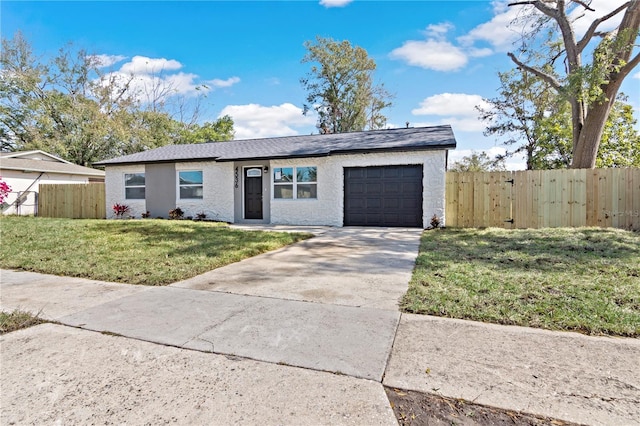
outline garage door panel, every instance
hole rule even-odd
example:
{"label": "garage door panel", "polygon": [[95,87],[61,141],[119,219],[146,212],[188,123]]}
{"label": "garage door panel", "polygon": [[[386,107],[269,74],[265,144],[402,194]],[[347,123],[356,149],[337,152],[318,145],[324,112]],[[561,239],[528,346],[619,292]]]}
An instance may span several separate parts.
{"label": "garage door panel", "polygon": [[422,179],[423,173],[421,165],[413,165],[409,166],[384,166],[349,168],[345,168],[345,200],[344,225],[360,226],[409,226],[422,227],[422,206],[423,188]]}

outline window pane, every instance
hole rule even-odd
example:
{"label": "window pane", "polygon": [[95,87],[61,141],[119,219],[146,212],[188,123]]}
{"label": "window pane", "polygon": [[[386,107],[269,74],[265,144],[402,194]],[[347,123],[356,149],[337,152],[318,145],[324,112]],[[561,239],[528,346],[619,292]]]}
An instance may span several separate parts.
{"label": "window pane", "polygon": [[203,199],[203,186],[180,186],[180,199]]}
{"label": "window pane", "polygon": [[274,185],[274,198],[279,199],[289,199],[293,198],[293,185]]}
{"label": "window pane", "polygon": [[203,184],[202,171],[180,171],[179,174],[179,179],[180,185],[187,184]]}
{"label": "window pane", "polygon": [[289,167],[290,168],[274,168],[274,182],[293,182],[293,168]]}
{"label": "window pane", "polygon": [[298,184],[297,187],[297,198],[301,199],[302,198],[309,198],[313,199],[317,198],[317,184]]}
{"label": "window pane", "polygon": [[125,186],[141,186],[145,185],[145,174],[143,173],[136,173],[134,174],[125,174]]}
{"label": "window pane", "polygon": [[130,188],[125,188],[125,198],[128,199],[145,199],[145,188],[143,187],[132,187]]}
{"label": "window pane", "polygon": [[297,182],[317,182],[317,167],[296,167]]}

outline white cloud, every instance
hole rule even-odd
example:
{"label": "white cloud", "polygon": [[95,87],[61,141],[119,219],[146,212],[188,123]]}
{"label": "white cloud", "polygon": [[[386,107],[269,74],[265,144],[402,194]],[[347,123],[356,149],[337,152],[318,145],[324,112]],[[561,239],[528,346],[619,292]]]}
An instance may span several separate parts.
{"label": "white cloud", "polygon": [[[128,84],[130,90],[138,100],[145,103],[164,100],[169,97],[179,95],[190,97],[207,91],[229,87],[241,81],[237,75],[226,79],[219,79],[203,80],[196,74],[179,71],[183,66],[178,60],[159,58],[152,58],[138,55],[133,57],[130,61],[125,63],[117,70],[107,74],[103,78],[104,85],[111,80],[123,87]],[[121,56],[109,55],[97,55],[98,60],[112,64],[119,58],[119,62],[126,58]]]}
{"label": "white cloud", "polygon": [[636,79],[640,79],[640,71],[639,71],[632,76],[632,77]]}
{"label": "white cloud", "polygon": [[236,139],[243,139],[298,135],[301,128],[308,128],[316,123],[316,116],[309,113],[305,116],[302,109],[290,103],[284,103],[280,105],[268,106],[264,106],[257,104],[235,105],[228,105],[220,112],[220,116],[228,115],[233,117]]}
{"label": "white cloud", "polygon": [[222,88],[229,87],[235,84],[240,82],[240,78],[235,76],[229,78],[225,80],[219,79],[215,79],[207,81],[208,84],[214,87],[218,88]]}
{"label": "white cloud", "polygon": [[[479,42],[489,43],[496,52],[506,52],[514,49],[514,43],[521,39],[522,35],[530,31],[536,20],[530,19],[533,14],[541,14],[532,5],[508,6],[508,1],[502,0],[494,0],[492,3],[494,15],[492,19],[475,27],[467,34],[457,38],[458,42],[465,46],[471,46]],[[588,11],[578,4],[569,4],[567,8],[569,17],[573,24],[577,37],[581,37],[595,19],[609,13],[627,0],[592,0],[590,6],[595,12]],[[598,29],[602,31],[608,31],[616,27],[620,22],[624,13],[619,14],[601,24]]]}
{"label": "white cloud", "polygon": [[352,2],[354,0],[320,0],[319,4],[327,8],[338,7],[343,7]]}
{"label": "white cloud", "polygon": [[420,108],[412,110],[412,114],[417,115],[477,115],[475,106],[480,105],[487,108],[487,104],[480,95],[457,93],[443,93],[428,97],[420,103]]}
{"label": "white cloud", "polygon": [[468,51],[468,55],[472,57],[484,57],[492,55],[494,53],[492,49],[488,48],[470,48]]}
{"label": "white cloud", "polygon": [[429,37],[433,38],[440,39],[444,37],[448,31],[452,30],[455,27],[451,23],[447,22],[442,22],[444,23],[434,24],[428,25],[424,33]]}
{"label": "white cloud", "polygon": [[158,74],[167,71],[177,70],[182,68],[182,64],[175,60],[168,60],[164,58],[151,58],[143,56],[134,56],[131,61],[126,63],[121,67],[120,72],[130,74]]}
{"label": "white cloud", "polygon": [[100,54],[98,55],[90,55],[91,59],[95,60],[99,67],[102,68],[108,67],[124,60],[127,56],[118,55],[114,55]]}
{"label": "white cloud", "polygon": [[[574,27],[578,35],[582,37],[594,20],[605,15],[625,3],[628,0],[592,0],[590,6],[594,11],[585,10],[581,5],[575,5],[574,9],[569,14],[569,18],[574,21]],[[598,27],[598,31],[609,31],[617,27],[620,23],[624,14],[624,10],[615,16],[604,22]]]}
{"label": "white cloud", "polygon": [[483,131],[486,126],[486,124],[479,120],[479,114],[475,107],[489,108],[488,104],[480,95],[457,93],[444,93],[434,95],[424,99],[420,104],[420,107],[412,110],[412,114],[418,116],[436,116],[433,123],[420,123],[426,125],[450,124],[455,131],[465,131],[470,132]]}
{"label": "white cloud", "polygon": [[438,71],[450,71],[459,69],[466,65],[468,60],[466,54],[461,50],[447,41],[440,41],[433,39],[429,39],[425,41],[417,41],[413,40],[407,41],[400,47],[393,50],[390,54],[391,59],[400,59],[405,61],[410,65],[421,67],[427,69],[432,69]]}
{"label": "white cloud", "polygon": [[513,43],[520,39],[524,33],[532,27],[530,21],[526,18],[535,12],[532,6],[507,7],[507,2],[501,0],[492,2],[494,14],[492,19],[475,27],[467,34],[456,39],[462,44],[470,47],[479,41],[482,42],[488,42],[496,51],[505,52],[513,49]]}

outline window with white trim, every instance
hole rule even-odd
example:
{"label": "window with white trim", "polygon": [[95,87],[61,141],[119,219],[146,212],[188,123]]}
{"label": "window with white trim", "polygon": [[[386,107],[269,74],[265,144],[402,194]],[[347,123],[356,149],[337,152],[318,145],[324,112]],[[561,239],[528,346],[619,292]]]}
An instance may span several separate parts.
{"label": "window with white trim", "polygon": [[125,174],[124,176],[125,184],[124,182],[125,192],[125,199],[145,199],[145,173],[132,173],[130,174]]}
{"label": "window with white trim", "polygon": [[203,175],[202,171],[178,171],[179,183],[179,199],[203,199]]}
{"label": "window with white trim", "polygon": [[317,199],[317,167],[313,166],[306,166],[304,167],[282,167],[273,169],[273,189],[274,199]]}

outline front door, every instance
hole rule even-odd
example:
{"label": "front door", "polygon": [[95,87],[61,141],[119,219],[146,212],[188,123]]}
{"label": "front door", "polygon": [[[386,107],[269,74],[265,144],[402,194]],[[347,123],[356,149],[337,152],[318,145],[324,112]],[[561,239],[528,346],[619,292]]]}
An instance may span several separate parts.
{"label": "front door", "polygon": [[247,168],[244,172],[244,201],[245,219],[263,219],[263,205],[262,182],[262,168]]}

